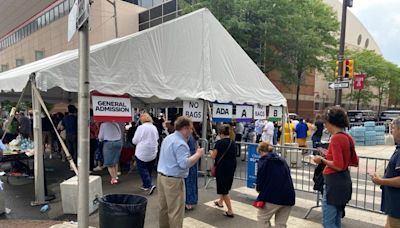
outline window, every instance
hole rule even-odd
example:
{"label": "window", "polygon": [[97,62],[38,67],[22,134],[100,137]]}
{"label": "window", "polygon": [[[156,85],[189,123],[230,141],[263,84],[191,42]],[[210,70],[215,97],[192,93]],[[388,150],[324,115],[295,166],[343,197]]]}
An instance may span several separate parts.
{"label": "window", "polygon": [[53,9],[54,13],[54,20],[57,20],[59,17],[59,6],[57,6]]}
{"label": "window", "polygon": [[367,38],[365,42],[365,48],[368,48],[369,44],[369,38]]}
{"label": "window", "polygon": [[36,61],[44,58],[44,51],[37,51],[39,50],[35,51],[35,59]]}
{"label": "window", "polygon": [[49,12],[49,23],[50,23],[54,21],[54,11],[52,8]]}
{"label": "window", "polygon": [[65,0],[64,3],[64,14],[68,14],[69,10],[69,0]]}
{"label": "window", "polygon": [[44,27],[46,24],[46,15],[42,15],[41,18],[42,18],[41,21],[41,27]]}
{"label": "window", "polygon": [[9,69],[8,64],[2,64],[1,67],[0,71],[1,70],[0,72],[4,72],[8,70]]}
{"label": "window", "polygon": [[64,16],[64,5],[62,2],[59,6],[59,11],[60,17]]}
{"label": "window", "polygon": [[18,67],[24,65],[24,59],[16,59],[16,67]]}
{"label": "window", "polygon": [[362,36],[360,33],[357,40],[357,44],[360,45],[362,40]]}
{"label": "window", "polygon": [[48,12],[45,13],[46,20],[46,24],[44,25],[48,25],[50,22],[50,13]]}

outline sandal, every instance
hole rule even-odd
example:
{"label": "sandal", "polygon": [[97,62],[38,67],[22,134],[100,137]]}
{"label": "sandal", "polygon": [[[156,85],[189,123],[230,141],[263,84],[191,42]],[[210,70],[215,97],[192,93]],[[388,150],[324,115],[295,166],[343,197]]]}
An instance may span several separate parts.
{"label": "sandal", "polygon": [[185,208],[187,211],[190,211],[194,209],[195,208],[191,205],[186,205]]}
{"label": "sandal", "polygon": [[223,215],[230,218],[234,218],[234,214],[229,214],[226,210]]}
{"label": "sandal", "polygon": [[214,205],[220,208],[223,208],[223,205],[220,205],[218,201],[214,201]]}

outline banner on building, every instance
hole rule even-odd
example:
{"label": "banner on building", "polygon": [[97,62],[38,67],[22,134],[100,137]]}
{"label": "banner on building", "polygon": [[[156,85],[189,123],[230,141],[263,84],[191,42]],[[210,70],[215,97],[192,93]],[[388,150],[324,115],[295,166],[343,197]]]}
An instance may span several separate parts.
{"label": "banner on building", "polygon": [[129,96],[110,95],[100,94],[92,94],[92,105],[95,122],[132,122],[132,117],[131,102]]}
{"label": "banner on building", "polygon": [[183,115],[187,116],[191,118],[193,122],[202,122],[203,120],[203,112],[204,102],[201,100],[197,101],[183,101]]}
{"label": "banner on building", "polygon": [[213,103],[212,114],[212,121],[215,122],[231,122],[233,117],[232,114],[233,106],[230,104],[223,104]]}
{"label": "banner on building", "polygon": [[253,113],[253,106],[245,105],[237,105],[236,108],[236,113],[235,118],[237,122],[250,122],[252,121]]}
{"label": "banner on building", "polygon": [[278,121],[282,119],[282,112],[283,108],[280,106],[269,106],[269,120],[274,121]]}
{"label": "banner on building", "polygon": [[366,77],[365,74],[357,74],[356,76],[355,74],[354,83],[354,89],[363,90],[364,88],[364,82]]}
{"label": "banner on building", "polygon": [[254,108],[254,119],[256,120],[260,119],[264,120],[262,119],[267,119],[266,108],[266,106],[259,105],[255,105]]}

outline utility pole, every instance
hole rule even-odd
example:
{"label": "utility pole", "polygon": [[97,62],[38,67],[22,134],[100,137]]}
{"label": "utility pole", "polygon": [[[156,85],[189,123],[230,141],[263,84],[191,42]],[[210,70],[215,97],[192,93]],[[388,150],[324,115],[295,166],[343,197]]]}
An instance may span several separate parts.
{"label": "utility pole", "polygon": [[[338,63],[338,80],[339,82],[343,80],[343,65],[344,57],[345,37],[346,27],[347,11],[347,7],[352,7],[353,3],[353,0],[343,0],[342,11],[341,27],[340,42],[339,46]],[[342,93],[342,89],[340,88],[335,90],[335,105],[340,106],[342,102],[341,103]]]}
{"label": "utility pole", "polygon": [[115,29],[115,38],[118,38],[118,30],[117,17],[116,2],[116,0],[111,1],[109,0],[106,1],[109,2],[112,6],[113,4],[114,16],[113,14],[114,19]]}
{"label": "utility pole", "polygon": [[79,14],[78,22],[79,40],[79,82],[78,105],[78,228],[87,228],[89,225],[89,154],[89,60],[89,4],[89,0],[79,0],[80,10],[83,10]]}

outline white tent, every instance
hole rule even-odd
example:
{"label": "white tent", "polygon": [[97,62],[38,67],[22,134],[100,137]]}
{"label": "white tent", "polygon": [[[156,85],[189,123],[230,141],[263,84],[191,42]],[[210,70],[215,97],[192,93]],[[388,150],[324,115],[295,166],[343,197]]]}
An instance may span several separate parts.
{"label": "white tent", "polygon": [[[253,62],[218,21],[208,9],[202,9],[155,27],[124,37],[105,42],[91,47],[89,63],[90,89],[109,94],[127,94],[140,99],[145,103],[159,103],[165,101],[202,99],[211,101],[268,105],[281,106],[287,106],[286,100],[283,96]],[[37,86],[42,91],[47,91],[52,88],[59,87],[66,91],[73,92],[78,92],[79,59],[77,50],[68,51],[43,59],[0,74],[0,91],[11,91],[20,92],[25,86],[31,74],[35,73]]]}

